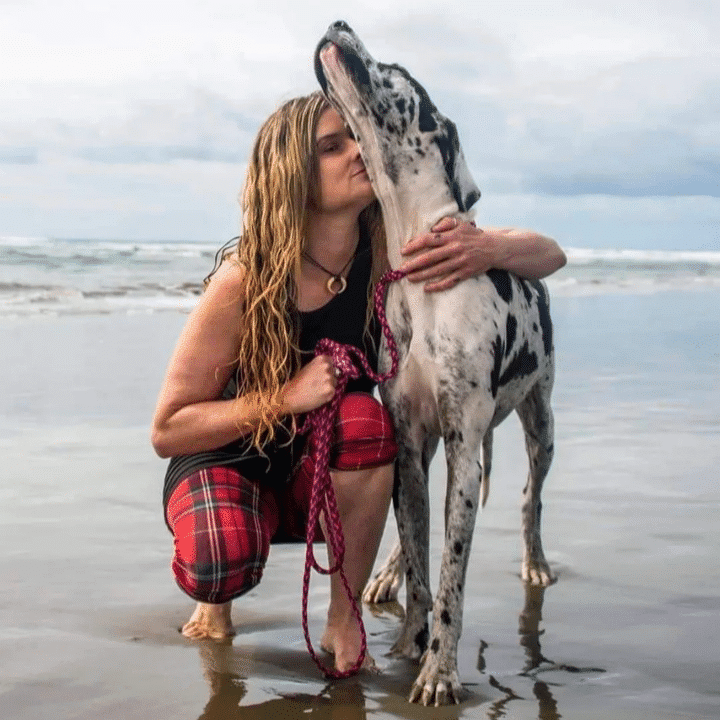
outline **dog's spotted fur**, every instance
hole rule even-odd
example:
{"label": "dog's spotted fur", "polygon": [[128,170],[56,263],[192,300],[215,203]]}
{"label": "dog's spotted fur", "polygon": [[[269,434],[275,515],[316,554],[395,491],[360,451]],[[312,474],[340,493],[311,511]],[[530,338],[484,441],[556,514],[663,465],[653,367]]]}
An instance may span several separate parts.
{"label": "dog's spotted fur", "polygon": [[[426,294],[421,285],[402,281],[391,287],[386,303],[388,317],[399,346],[401,362],[397,377],[380,388],[382,396],[393,417],[400,446],[394,503],[402,553],[396,549],[365,595],[374,602],[396,597],[404,567],[407,584],[406,622],[392,651],[394,655],[422,659],[421,669],[409,699],[435,705],[458,702],[462,691],[457,670],[457,647],[461,630],[464,585],[477,509],[488,496],[493,429],[515,409],[523,425],[530,465],[522,510],[523,580],[544,586],[553,580],[542,549],[540,534],[540,491],[553,455],[553,417],[549,403],[554,374],[553,343],[547,291],[544,283],[524,280],[504,271],[493,270],[445,292]],[[316,51],[316,73],[327,97],[343,116],[360,144],[362,155],[385,218],[390,264],[401,265],[400,249],[413,236],[429,229],[444,216],[467,218],[480,194],[467,168],[454,124],[438,112],[423,88],[402,67],[375,62],[346,23],[332,24]],[[440,577],[434,604],[429,585],[429,535],[428,468],[441,437],[444,441],[448,472],[445,513],[446,529]],[[428,625],[428,611],[433,610],[432,630]],[[380,363],[387,368],[388,360],[383,351]]]}

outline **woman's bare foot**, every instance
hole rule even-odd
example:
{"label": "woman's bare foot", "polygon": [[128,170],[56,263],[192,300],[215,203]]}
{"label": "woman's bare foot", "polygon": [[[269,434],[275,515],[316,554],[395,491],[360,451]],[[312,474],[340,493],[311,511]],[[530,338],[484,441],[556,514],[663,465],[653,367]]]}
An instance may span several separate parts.
{"label": "woman's bare foot", "polygon": [[220,604],[211,604],[199,602],[191,617],[181,630],[183,635],[191,639],[206,639],[221,640],[231,637],[235,634],[231,620],[231,602]]}
{"label": "woman's bare foot", "polygon": [[[335,623],[328,622],[320,643],[323,650],[333,655],[336,670],[343,672],[348,670],[356,664],[360,653],[361,643],[361,633],[356,619],[352,616],[347,622]],[[374,673],[378,673],[379,669],[371,655],[366,653],[361,669]]]}

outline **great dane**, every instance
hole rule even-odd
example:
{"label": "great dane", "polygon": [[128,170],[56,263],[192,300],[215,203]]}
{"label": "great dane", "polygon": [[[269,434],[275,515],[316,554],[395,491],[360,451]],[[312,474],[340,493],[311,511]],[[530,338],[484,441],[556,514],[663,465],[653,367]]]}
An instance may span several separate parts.
{"label": "great dane", "polygon": [[[464,586],[477,510],[488,495],[493,429],[515,409],[524,429],[530,469],[522,506],[523,580],[544,587],[554,581],[540,539],[541,489],[553,456],[553,420],[550,399],[554,376],[553,341],[547,291],[542,282],[523,280],[507,272],[494,270],[442,292],[425,294],[422,285],[402,280],[390,287],[386,302],[387,315],[400,351],[398,375],[379,389],[394,420],[399,447],[394,504],[407,587],[407,604],[404,624],[390,654],[421,659],[421,668],[410,694],[410,701],[439,705],[460,701],[462,693],[457,667],[457,647],[461,631]],[[403,67],[376,62],[344,21],[333,23],[319,44],[315,56],[316,75],[327,98],[337,108],[358,141],[367,170],[383,212],[391,267],[402,264],[400,249],[411,237],[428,230],[445,215],[467,220],[480,194],[465,163],[455,125],[438,111],[421,85]],[[439,583],[433,604],[429,581],[429,526],[428,467],[442,437],[447,463],[445,538]],[[394,558],[369,594],[376,600],[398,591],[391,575],[401,564]],[[381,350],[381,369],[390,367],[385,347]],[[428,611],[433,610],[432,632],[428,632]]]}

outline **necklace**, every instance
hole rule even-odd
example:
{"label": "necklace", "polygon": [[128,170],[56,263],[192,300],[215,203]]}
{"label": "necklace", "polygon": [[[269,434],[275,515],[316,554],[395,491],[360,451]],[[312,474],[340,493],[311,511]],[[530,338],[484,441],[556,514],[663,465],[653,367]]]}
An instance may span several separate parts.
{"label": "necklace", "polygon": [[[343,293],[347,286],[347,282],[343,274],[353,261],[357,254],[356,250],[339,273],[335,274],[323,266],[313,258],[310,254],[305,251],[301,252],[303,257],[316,267],[330,276],[326,284],[327,289],[330,294],[335,295]],[[336,290],[335,287],[336,284],[340,285]]]}

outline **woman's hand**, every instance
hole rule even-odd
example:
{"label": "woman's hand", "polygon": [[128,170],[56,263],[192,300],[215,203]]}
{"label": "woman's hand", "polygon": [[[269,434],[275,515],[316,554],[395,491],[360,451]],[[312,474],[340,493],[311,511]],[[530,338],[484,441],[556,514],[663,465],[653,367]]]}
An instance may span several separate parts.
{"label": "woman's hand", "polygon": [[282,413],[301,414],[317,408],[328,402],[333,398],[337,381],[336,369],[328,355],[318,355],[302,368],[289,380],[284,389],[282,397]]}
{"label": "woman's hand", "polygon": [[425,290],[429,292],[445,290],[454,286],[460,281],[486,271],[492,267],[495,256],[494,237],[485,237],[485,233],[469,223],[460,221],[455,218],[444,218],[428,233],[422,234],[410,240],[400,252],[404,255],[417,255],[404,263],[401,269],[408,273],[408,279],[412,282],[426,282]]}
{"label": "woman's hand", "polygon": [[453,218],[443,218],[430,232],[419,235],[408,242],[401,252],[405,255],[416,255],[404,263],[400,269],[407,271],[410,282],[426,282],[424,289],[428,292],[445,290],[455,286],[458,282],[485,272],[492,268],[508,270],[527,279],[540,279],[554,272],[566,263],[566,256],[555,241],[532,231],[524,230],[489,228],[478,228],[470,223]]}

